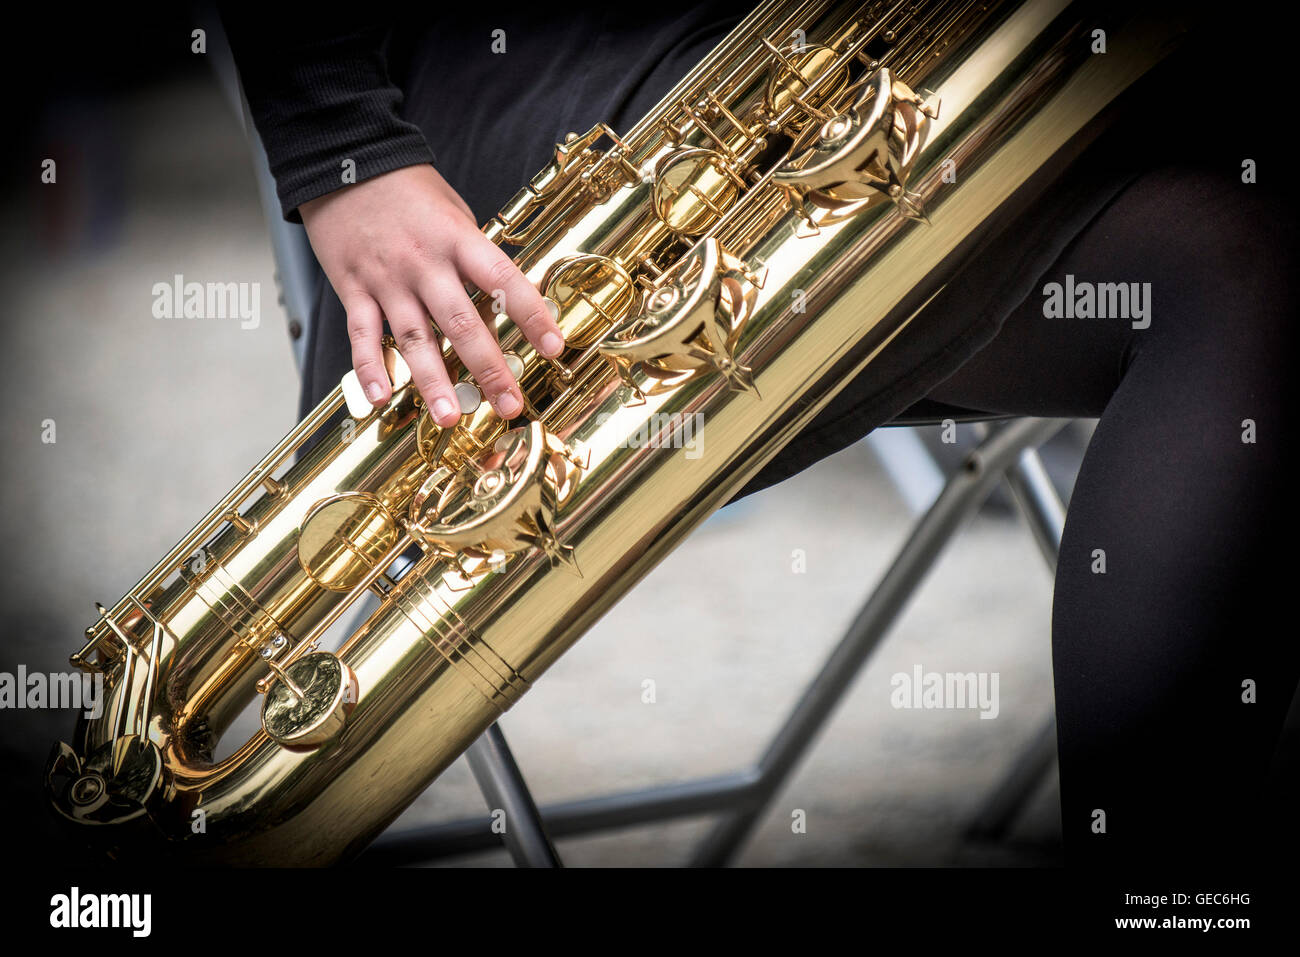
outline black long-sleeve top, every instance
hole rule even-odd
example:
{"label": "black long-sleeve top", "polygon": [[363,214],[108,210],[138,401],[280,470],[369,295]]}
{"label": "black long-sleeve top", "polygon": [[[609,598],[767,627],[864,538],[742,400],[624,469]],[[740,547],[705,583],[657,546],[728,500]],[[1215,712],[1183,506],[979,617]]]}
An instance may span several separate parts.
{"label": "black long-sleeve top", "polygon": [[[297,222],[299,205],[331,191],[411,164],[434,163],[463,194],[477,192],[502,202],[541,166],[552,143],[574,123],[618,122],[620,115],[646,105],[648,88],[656,97],[747,11],[753,0],[662,0],[649,10],[631,6],[563,16],[498,1],[485,8],[470,3],[434,15],[380,2],[340,12],[314,9],[311,16],[231,5],[221,12],[251,113],[265,147],[285,218]],[[449,175],[463,156],[478,164],[472,175]],[[355,165],[353,178],[343,179],[347,159]],[[476,209],[484,218],[496,209]]]}
{"label": "black long-sleeve top", "polygon": [[346,160],[354,163],[353,181],[359,182],[402,167],[432,161],[432,153],[419,128],[399,114],[403,96],[390,73],[389,40],[394,20],[389,9],[373,9],[369,16],[329,14],[291,17],[284,13],[240,7],[224,9],[222,15],[253,119],[263,140],[286,220],[300,221],[297,209],[301,204],[345,185]]}

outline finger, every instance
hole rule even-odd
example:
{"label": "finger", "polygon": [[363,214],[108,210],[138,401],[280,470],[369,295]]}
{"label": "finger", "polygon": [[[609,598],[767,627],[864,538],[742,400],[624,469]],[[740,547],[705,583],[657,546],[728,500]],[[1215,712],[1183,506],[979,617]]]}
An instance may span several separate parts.
{"label": "finger", "polygon": [[[462,287],[470,298],[472,303],[474,298],[480,291],[476,285],[467,280],[462,283]],[[494,321],[484,322],[484,325],[492,337],[499,345],[500,337],[497,325]]]}
{"label": "finger", "polygon": [[477,239],[467,242],[458,248],[458,264],[464,274],[489,295],[495,295],[498,289],[504,294],[507,313],[513,323],[543,356],[554,358],[562,352],[564,343],[563,335],[543,297],[528,279],[498,247],[481,234]]}
{"label": "finger", "polygon": [[499,347],[456,276],[449,272],[429,274],[421,288],[421,294],[429,311],[468,371],[472,374],[479,388],[502,418],[512,418],[522,410],[522,399],[516,382],[507,365]]}
{"label": "finger", "polygon": [[346,322],[352,355],[352,364],[367,400],[376,406],[387,402],[391,396],[390,380],[383,360],[381,344],[382,330],[382,314],[378,303],[367,295],[357,295],[344,303],[347,318]]}
{"label": "finger", "polygon": [[440,353],[434,330],[422,304],[410,293],[400,292],[384,299],[382,306],[399,351],[411,371],[412,378],[425,402],[434,421],[441,427],[454,427],[460,420],[459,406]]}

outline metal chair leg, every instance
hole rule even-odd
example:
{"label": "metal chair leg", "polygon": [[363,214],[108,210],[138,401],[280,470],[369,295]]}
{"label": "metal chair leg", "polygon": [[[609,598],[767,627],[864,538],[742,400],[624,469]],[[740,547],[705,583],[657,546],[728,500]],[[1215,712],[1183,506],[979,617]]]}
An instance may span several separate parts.
{"label": "metal chair leg", "polygon": [[1050,479],[1036,448],[1025,448],[1005,475],[1015,499],[1032,531],[1050,572],[1055,573],[1065,519],[1065,507]]}
{"label": "metal chair leg", "polygon": [[[973,819],[966,832],[968,838],[979,840],[1000,840],[1007,834],[1056,760],[1057,746],[1055,714],[1051,713],[1045,718],[1038,731],[1014,763],[1010,772]],[[1035,448],[1026,448],[1007,472],[1006,479],[1051,572],[1055,573],[1065,517],[1065,507],[1055,489]]]}
{"label": "metal chair leg", "polygon": [[497,811],[504,812],[504,830],[502,838],[516,865],[522,867],[562,867],[561,862],[548,836],[540,813],[498,725],[494,723],[466,752],[471,769],[494,819]]}

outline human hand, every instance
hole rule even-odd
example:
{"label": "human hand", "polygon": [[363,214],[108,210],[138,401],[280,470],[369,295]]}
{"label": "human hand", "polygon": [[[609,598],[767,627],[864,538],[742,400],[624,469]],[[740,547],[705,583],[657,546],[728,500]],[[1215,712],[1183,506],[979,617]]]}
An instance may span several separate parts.
{"label": "human hand", "polygon": [[404,167],[303,203],[300,211],[308,236],[329,281],[345,307],[354,368],[368,400],[375,405],[386,403],[392,394],[381,351],[382,320],[386,319],[415,384],[437,425],[450,428],[460,420],[460,410],[430,316],[499,415],[510,419],[522,410],[522,396],[493,333],[472,304],[463,284],[468,281],[490,294],[504,298],[505,312],[543,357],[557,357],[563,349],[563,337],[540,293],[504,253],[481,233],[469,207],[430,165]]}

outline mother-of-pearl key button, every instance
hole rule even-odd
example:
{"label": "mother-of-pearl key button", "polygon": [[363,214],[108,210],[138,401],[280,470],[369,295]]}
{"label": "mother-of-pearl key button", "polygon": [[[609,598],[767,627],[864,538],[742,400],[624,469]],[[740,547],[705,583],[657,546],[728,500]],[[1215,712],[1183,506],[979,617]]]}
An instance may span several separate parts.
{"label": "mother-of-pearl key button", "polygon": [[477,410],[482,401],[482,396],[479,390],[474,384],[467,381],[460,381],[454,387],[454,391],[460,406],[461,415],[471,414]]}
{"label": "mother-of-pearl key button", "polygon": [[369,416],[376,409],[365,396],[364,391],[354,370],[350,370],[342,378],[340,384],[349,414],[353,418],[359,421]]}
{"label": "mother-of-pearl key button", "polygon": [[507,351],[504,355],[505,362],[512,376],[518,381],[524,373],[524,364],[522,359],[517,355]]}

